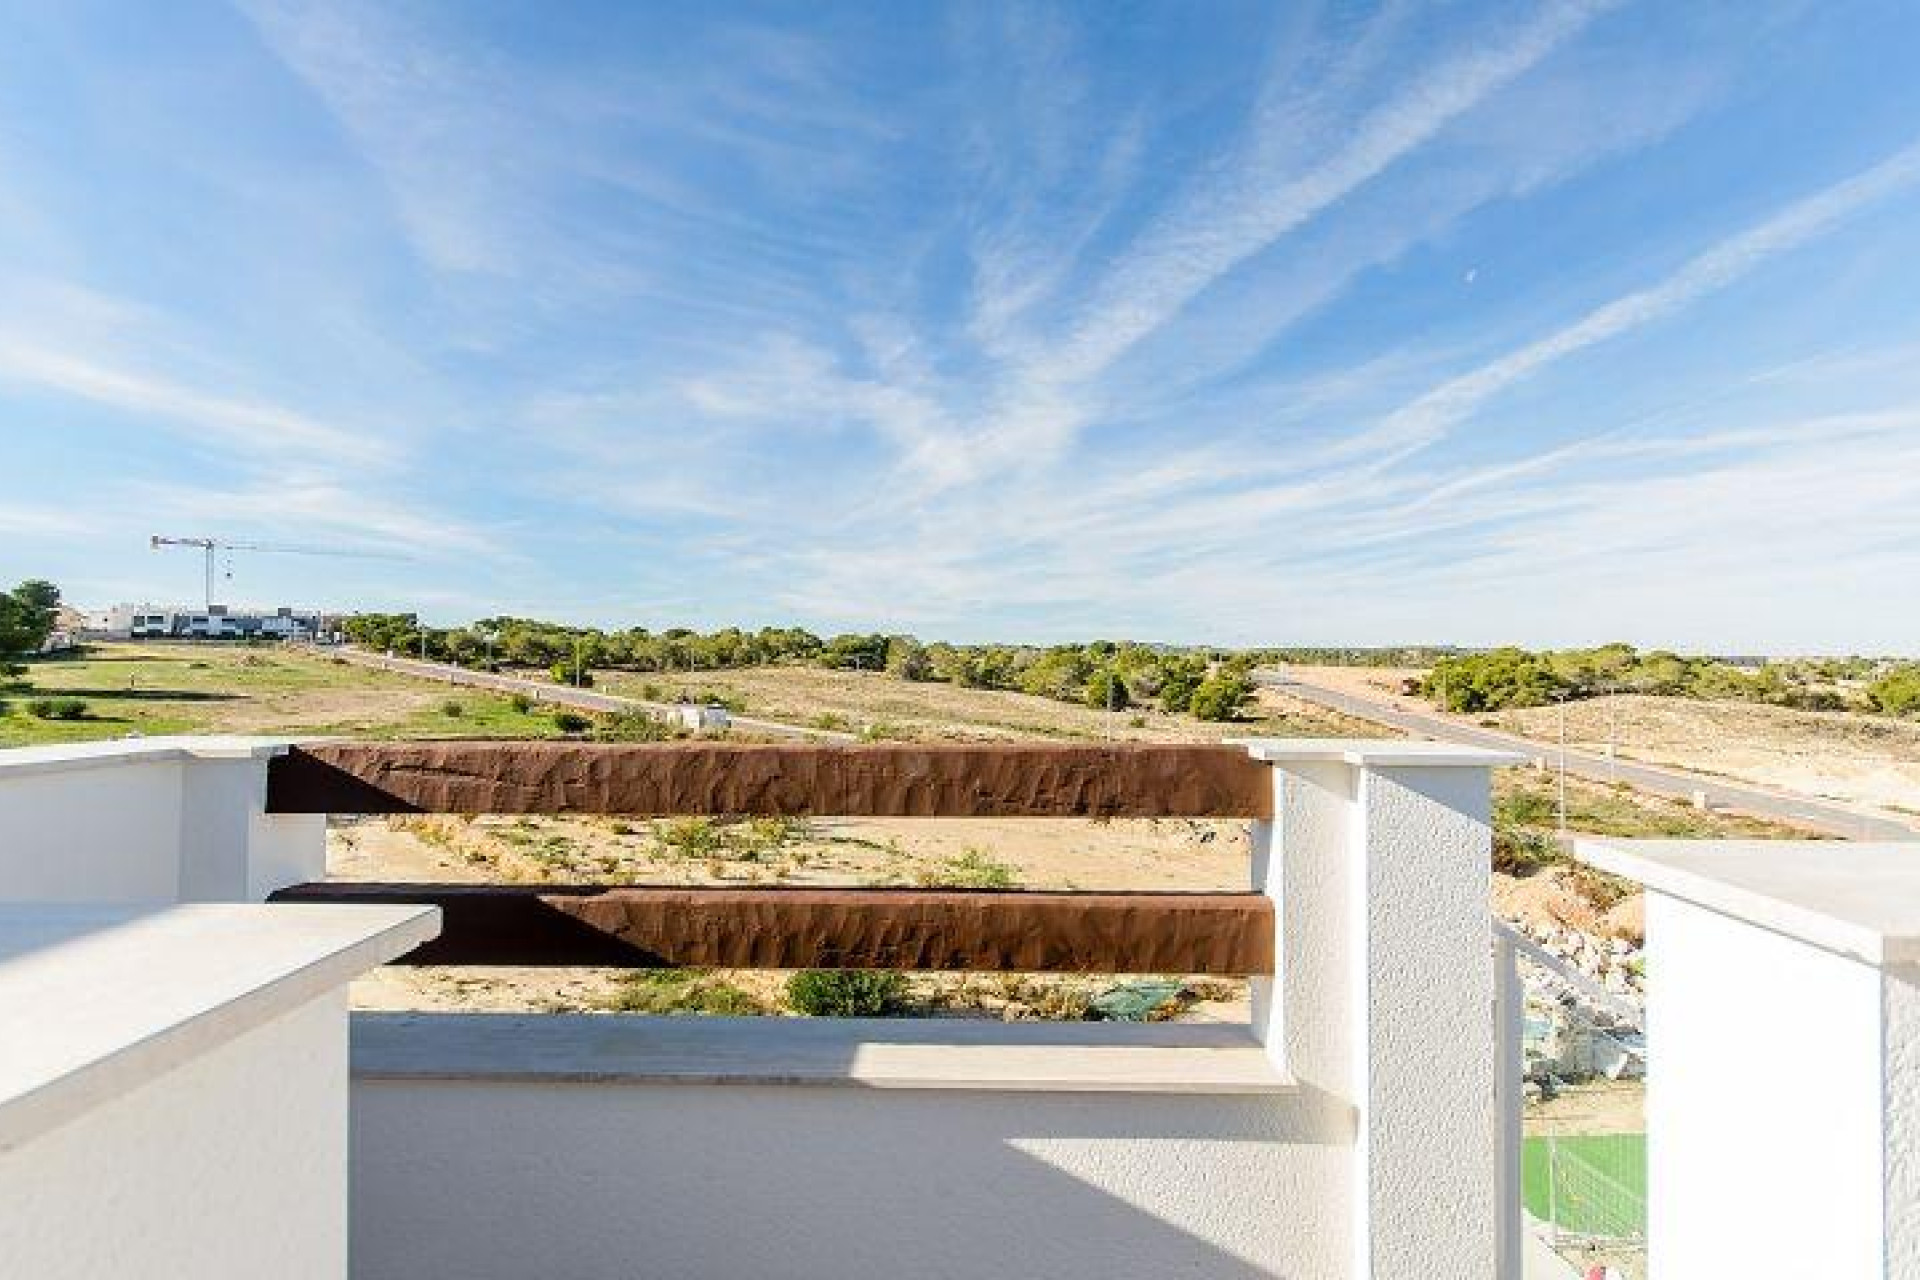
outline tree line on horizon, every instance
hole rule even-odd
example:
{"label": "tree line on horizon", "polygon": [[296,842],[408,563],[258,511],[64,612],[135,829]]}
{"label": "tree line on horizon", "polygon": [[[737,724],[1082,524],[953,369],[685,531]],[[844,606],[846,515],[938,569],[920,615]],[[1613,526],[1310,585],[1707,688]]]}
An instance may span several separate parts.
{"label": "tree line on horizon", "polygon": [[345,618],[340,627],[349,640],[363,647],[473,667],[543,668],[561,682],[588,682],[594,668],[650,673],[717,671],[786,664],[883,673],[909,682],[942,682],[968,688],[1015,691],[1116,711],[1148,707],[1214,721],[1233,721],[1252,698],[1254,655],[1211,649],[1184,649],[1109,641],[1049,646],[925,643],[910,634],[845,633],[825,638],[799,627],[726,628],[704,633],[689,628],[602,630],[510,617],[485,618],[461,628],[425,627],[413,613],[364,613]]}
{"label": "tree line on horizon", "polygon": [[1614,694],[1630,694],[1753,702],[1802,710],[1827,711],[1859,710],[1897,716],[1920,714],[1920,663],[1860,657],[1768,661],[1752,668],[1711,657],[1682,655],[1666,650],[1642,652],[1627,643],[1614,643],[1586,649],[1536,650],[1508,647],[1444,657],[1434,663],[1420,683],[1419,691],[1441,709],[1468,713],[1533,707]]}

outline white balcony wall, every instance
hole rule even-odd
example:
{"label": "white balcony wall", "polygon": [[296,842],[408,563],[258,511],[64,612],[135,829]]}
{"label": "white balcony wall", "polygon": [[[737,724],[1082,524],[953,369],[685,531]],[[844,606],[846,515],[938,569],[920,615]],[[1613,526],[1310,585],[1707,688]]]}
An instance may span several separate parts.
{"label": "white balcony wall", "polygon": [[324,875],[325,819],[317,815],[268,815],[263,811],[267,762],[284,744],[266,739],[197,737],[110,741],[0,751],[0,901],[257,901],[275,888]]}
{"label": "white balcony wall", "polygon": [[1753,1275],[1785,1280],[1883,1280],[1920,1275],[1920,844],[1863,842],[1590,840],[1579,845],[1584,860],[1647,885],[1648,1036],[1658,1055],[1648,1079],[1648,1262],[1652,1276]]}
{"label": "white balcony wall", "polygon": [[197,1280],[338,1280],[347,1275],[347,1085],[344,991],[336,990],[181,1065],[146,1077],[51,1131],[0,1153],[0,1273],[43,1280],[114,1276],[193,1277]]}
{"label": "white balcony wall", "polygon": [[[1254,883],[1278,899],[1280,980],[1267,986],[1239,1051],[1267,1062],[1267,1078],[1180,1091],[1134,1085],[1090,1056],[1080,1076],[1024,1088],[992,1070],[972,1087],[949,1071],[935,1084],[806,1079],[780,1058],[781,1025],[765,1028],[763,1080],[729,1067],[727,1084],[701,1083],[697,1064],[667,1080],[639,1046],[622,1061],[613,1028],[501,1038],[482,1055],[447,1017],[357,1032],[354,1097],[354,1272],[358,1280],[391,1280],[436,1272],[486,1280],[532,1276],[896,1280],[899,1276],[1113,1280],[1189,1276],[1342,1280],[1413,1275],[1492,1276],[1495,1256],[1492,985],[1488,956],[1489,769],[1498,756],[1427,744],[1259,743],[1254,752],[1275,765],[1277,817],[1261,829]],[[1007,1052],[1031,1054],[1014,1027]]]}
{"label": "white balcony wall", "polygon": [[899,1280],[900,1276],[1117,1280],[1126,1277],[1328,1277],[1348,1275],[1343,1182],[1352,1151],[1349,1132],[1300,1098],[888,1089],[884,1088],[359,1080],[354,1084],[354,1277],[362,1280],[439,1275],[478,1279],[537,1276]]}

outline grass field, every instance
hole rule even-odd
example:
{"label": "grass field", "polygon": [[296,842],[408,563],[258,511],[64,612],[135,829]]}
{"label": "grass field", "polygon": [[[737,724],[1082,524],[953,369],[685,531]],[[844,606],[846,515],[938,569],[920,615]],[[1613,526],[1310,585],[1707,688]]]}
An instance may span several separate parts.
{"label": "grass field", "polygon": [[[1524,1141],[1522,1155],[1523,1203],[1530,1214],[1543,1221],[1555,1221],[1566,1232],[1587,1235],[1619,1235],[1624,1227],[1636,1234],[1645,1235],[1646,1139],[1643,1133],[1556,1137],[1529,1137]],[[1550,1142],[1568,1162],[1557,1186],[1549,1186]]]}
{"label": "grass field", "polygon": [[[412,678],[350,666],[298,650],[273,647],[114,644],[95,646],[82,656],[29,662],[25,677],[0,688],[0,746],[183,733],[275,733],[336,734],[373,737],[544,737],[555,732],[549,712],[517,713],[506,698],[471,690],[455,691]],[[28,705],[37,699],[79,699],[86,708],[79,719],[44,719],[31,714]]]}

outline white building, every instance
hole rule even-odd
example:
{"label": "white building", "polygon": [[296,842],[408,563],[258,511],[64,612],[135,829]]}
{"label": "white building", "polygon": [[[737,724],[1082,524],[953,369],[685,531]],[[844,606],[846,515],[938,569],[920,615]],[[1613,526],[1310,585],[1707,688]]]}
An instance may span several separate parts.
{"label": "white building", "polygon": [[203,608],[145,603],[124,603],[88,616],[88,626],[91,633],[107,639],[312,640],[323,638],[330,629],[326,615],[314,610],[303,610],[283,606],[272,610],[218,605]]}
{"label": "white building", "polygon": [[727,729],[731,723],[730,713],[725,707],[715,704],[678,703],[669,709],[668,719],[682,728],[696,732]]}

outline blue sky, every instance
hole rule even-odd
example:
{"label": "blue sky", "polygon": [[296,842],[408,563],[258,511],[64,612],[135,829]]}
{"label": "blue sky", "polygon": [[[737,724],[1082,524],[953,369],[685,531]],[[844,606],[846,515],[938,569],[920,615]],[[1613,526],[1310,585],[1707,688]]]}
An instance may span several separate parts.
{"label": "blue sky", "polygon": [[0,4],[0,577],[53,576],[80,602],[197,596],[198,560],[145,548],[154,531],[405,551],[407,561],[241,556],[228,592],[237,600],[419,609],[441,622],[505,612],[632,625],[798,623],[963,639],[1141,638],[1229,643],[1636,643],[1744,651],[1914,651],[1920,631],[1920,60],[1920,7],[1909,3],[1179,4],[988,5]]}

